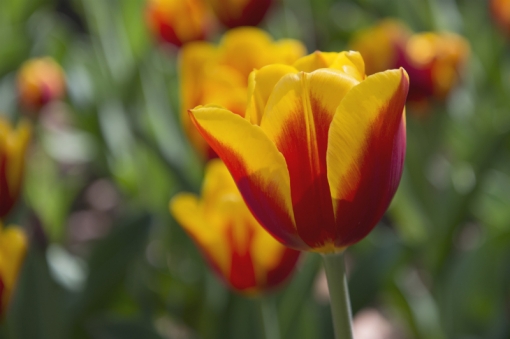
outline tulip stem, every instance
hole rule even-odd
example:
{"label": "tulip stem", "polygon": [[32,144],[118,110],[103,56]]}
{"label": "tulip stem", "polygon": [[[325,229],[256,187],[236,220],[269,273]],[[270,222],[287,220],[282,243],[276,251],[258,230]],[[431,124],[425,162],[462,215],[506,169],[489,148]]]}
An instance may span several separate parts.
{"label": "tulip stem", "polygon": [[280,331],[278,319],[278,314],[274,299],[270,296],[262,296],[260,299],[260,303],[261,313],[264,331],[265,339],[280,339]]}
{"label": "tulip stem", "polygon": [[353,339],[352,326],[352,319],[350,301],[346,276],[345,273],[345,266],[343,253],[331,254],[323,255],[324,262],[330,296],[330,299],[335,336],[336,339]]}

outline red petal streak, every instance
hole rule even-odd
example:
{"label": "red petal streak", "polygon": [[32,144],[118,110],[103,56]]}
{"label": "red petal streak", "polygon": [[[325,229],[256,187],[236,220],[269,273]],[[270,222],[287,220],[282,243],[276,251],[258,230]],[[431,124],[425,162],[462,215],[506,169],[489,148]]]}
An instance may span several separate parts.
{"label": "red petal streak", "polygon": [[4,155],[0,155],[0,218],[5,217],[10,211],[14,205],[16,200],[16,196],[11,193],[12,189],[9,186],[7,175],[7,162],[8,160],[4,153]]}
{"label": "red petal streak", "polygon": [[291,193],[294,213],[298,234],[310,247],[315,248],[322,246],[327,242],[332,242],[337,238],[331,196],[327,176],[326,154],[328,141],[328,133],[332,117],[313,96],[310,96],[310,108],[305,107],[306,100],[301,101],[285,123],[285,128],[276,141],[276,145],[285,157],[290,175]]}
{"label": "red petal streak", "polygon": [[239,243],[239,240],[235,239],[233,232],[234,232],[233,227],[241,226],[242,225],[234,225],[227,227],[227,242],[232,251],[232,257],[229,277],[228,278],[230,284],[237,290],[241,291],[253,289],[258,287],[253,261],[251,256],[250,249],[254,234],[254,230],[249,226],[243,226],[247,231],[248,233],[244,243]]}
{"label": "red petal streak", "polygon": [[[336,243],[337,247],[349,246],[361,240],[372,230],[382,217],[387,209],[398,187],[403,169],[406,145],[405,115],[390,112],[403,111],[409,84],[407,78],[403,75],[401,85],[387,106],[382,109],[379,119],[375,121],[368,140],[364,154],[361,159],[360,185],[352,192],[353,196],[338,202],[337,211],[337,226],[340,233]],[[389,121],[388,118],[394,119]]]}

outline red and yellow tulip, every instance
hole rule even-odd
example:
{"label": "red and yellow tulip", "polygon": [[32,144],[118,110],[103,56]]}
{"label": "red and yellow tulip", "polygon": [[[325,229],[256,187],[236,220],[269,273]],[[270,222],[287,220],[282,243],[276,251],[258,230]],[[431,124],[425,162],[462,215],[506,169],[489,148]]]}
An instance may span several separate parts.
{"label": "red and yellow tulip", "polygon": [[214,158],[216,155],[191,123],[187,113],[187,110],[206,103],[220,105],[227,108],[232,112],[238,115],[244,116],[247,104],[248,90],[248,77],[251,71],[272,63],[278,63],[291,64],[305,53],[305,48],[300,42],[293,40],[280,40],[275,42],[268,34],[259,29],[251,27],[244,27],[228,31],[223,38],[218,46],[205,42],[196,42],[188,44],[182,48],[180,56],[180,79],[182,114],[183,127],[195,149],[206,159]]}
{"label": "red and yellow tulip", "polygon": [[430,32],[414,34],[403,24],[394,20],[383,20],[382,22],[355,35],[351,43],[351,48],[360,52],[363,56],[368,74],[372,74],[388,69],[402,67],[406,69],[410,76],[409,101],[420,102],[430,98],[441,100],[445,98],[448,94],[459,82],[460,74],[469,54],[469,43],[459,35],[445,32],[439,33]]}
{"label": "red and yellow tulip", "polygon": [[24,232],[15,227],[10,227],[5,230],[0,222],[0,319],[5,315],[17,281],[19,273],[21,267],[26,253],[27,245],[27,240]]}
{"label": "red and yellow tulip", "polygon": [[15,204],[20,193],[24,170],[25,160],[25,154],[29,143],[31,132],[30,125],[25,121],[20,122],[17,128],[13,129],[9,123],[0,116],[0,219],[7,215]]}
{"label": "red and yellow tulip", "polygon": [[213,10],[217,18],[227,27],[232,28],[242,26],[256,26],[261,22],[272,3],[272,0],[207,0],[207,1]]}
{"label": "red and yellow tulip", "polygon": [[414,34],[408,41],[406,45],[405,58],[401,64],[408,72],[411,79],[411,84],[409,92],[409,100],[418,101],[432,97],[440,100],[444,99],[459,81],[460,71],[465,64],[469,51],[469,46],[465,39],[458,35],[453,33],[429,33]]}
{"label": "red and yellow tulip", "polygon": [[293,66],[283,65],[269,65],[253,72],[250,76],[250,96],[247,114],[243,117],[217,106],[204,106],[190,110],[190,116],[199,131],[228,167],[246,203],[259,222],[280,242],[291,248],[326,253],[340,251],[364,238],[383,216],[398,186],[402,174],[406,141],[404,106],[410,81],[404,69],[390,70],[365,77],[363,59],[358,52],[326,53],[316,52],[296,61]]}
{"label": "red and yellow tulip", "polygon": [[202,199],[192,194],[182,193],[173,198],[170,204],[171,213],[198,245],[207,260],[217,274],[232,288],[237,291],[248,294],[267,291],[279,285],[292,273],[299,256],[299,252],[286,248],[275,240],[259,225],[246,206],[230,174],[223,163],[217,158],[208,163],[202,191]]}
{"label": "red and yellow tulip", "polygon": [[491,0],[490,3],[491,11],[492,15],[496,22],[504,33],[510,37],[510,0]]}
{"label": "red and yellow tulip", "polygon": [[197,40],[203,40],[214,26],[212,14],[202,0],[148,0],[146,12],[146,18],[149,28],[156,37],[161,40],[177,46],[181,46],[186,43]]}
{"label": "red and yellow tulip", "polygon": [[23,64],[20,69],[17,76],[17,86],[20,103],[26,108],[33,111],[37,110],[49,102],[60,99],[64,96],[66,84],[64,73],[61,67],[50,57],[31,59]]}

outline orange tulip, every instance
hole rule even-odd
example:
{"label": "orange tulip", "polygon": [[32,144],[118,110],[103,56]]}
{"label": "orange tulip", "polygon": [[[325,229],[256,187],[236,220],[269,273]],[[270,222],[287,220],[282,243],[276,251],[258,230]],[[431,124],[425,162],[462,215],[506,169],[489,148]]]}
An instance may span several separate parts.
{"label": "orange tulip", "polygon": [[180,46],[188,42],[204,39],[212,28],[214,24],[212,16],[205,5],[202,0],[148,0],[146,12],[146,20],[152,33],[161,40],[175,45]]}
{"label": "orange tulip", "polygon": [[4,230],[0,222],[0,319],[4,316],[6,312],[18,278],[19,272],[25,256],[27,247],[27,240],[23,231],[15,227],[10,227]]}
{"label": "orange tulip", "polygon": [[26,150],[29,142],[31,129],[28,123],[23,121],[19,124],[16,130],[12,129],[10,124],[0,116],[0,218],[4,217],[8,214],[15,204],[20,193],[23,176]]}
{"label": "orange tulip", "polygon": [[242,26],[256,26],[262,21],[272,2],[272,0],[207,0],[207,1],[213,10],[217,18],[227,27],[232,28]]}
{"label": "orange tulip", "polygon": [[299,257],[299,252],[286,248],[270,236],[258,223],[249,211],[224,164],[216,158],[208,163],[200,201],[194,194],[182,193],[173,198],[169,205],[171,213],[198,245],[207,260],[219,277],[235,290],[244,293],[250,294],[267,291],[277,286],[287,279],[292,272]]}
{"label": "orange tulip", "polygon": [[491,0],[490,4],[491,10],[492,15],[496,22],[504,33],[510,36],[510,0]]}
{"label": "orange tulip", "polygon": [[378,24],[355,35],[350,45],[352,49],[357,50],[362,54],[366,64],[367,74],[371,74],[393,68],[404,67],[410,76],[409,101],[420,102],[429,98],[444,99],[459,81],[459,74],[466,61],[469,54],[469,44],[464,38],[452,33],[435,33],[431,32],[415,34],[411,34],[408,28],[403,24],[394,20],[384,20]]}
{"label": "orange tulip", "polygon": [[402,172],[406,140],[404,106],[408,90],[409,81],[405,69],[391,70],[365,77],[363,60],[358,52],[326,53],[317,52],[296,61],[295,66],[269,65],[253,72],[250,77],[251,96],[245,118],[217,106],[200,106],[190,111],[190,116],[199,131],[228,167],[246,203],[259,222],[280,242],[291,248],[327,253],[341,251],[365,237],[384,214],[398,186]]}
{"label": "orange tulip", "polygon": [[223,38],[218,46],[204,42],[196,42],[188,44],[182,48],[180,56],[180,80],[182,112],[181,117],[184,129],[192,144],[205,159],[210,159],[217,156],[190,122],[187,110],[202,104],[210,103],[220,105],[227,108],[236,114],[243,116],[246,109],[248,93],[248,76],[253,69],[259,69],[264,66],[273,63],[280,63],[291,64],[305,53],[305,48],[300,42],[293,40],[285,40],[275,41],[265,32],[256,28],[243,27],[228,31]]}
{"label": "orange tulip", "polygon": [[64,96],[66,83],[64,73],[61,67],[51,58],[46,57],[44,58],[32,59],[24,63],[20,69],[17,76],[17,86],[20,103],[26,108],[30,110],[37,110],[49,102],[60,99]]}

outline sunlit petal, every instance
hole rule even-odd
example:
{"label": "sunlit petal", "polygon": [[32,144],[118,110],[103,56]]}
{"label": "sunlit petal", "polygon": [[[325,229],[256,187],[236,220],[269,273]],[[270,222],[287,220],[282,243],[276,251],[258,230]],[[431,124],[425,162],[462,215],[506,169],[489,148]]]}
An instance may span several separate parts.
{"label": "sunlit petal", "polygon": [[331,124],[327,154],[328,179],[334,204],[335,215],[340,235],[337,246],[343,246],[351,244],[365,236],[382,216],[388,205],[398,185],[402,171],[405,148],[405,123],[403,111],[409,85],[408,77],[404,70],[400,69],[378,73],[369,77],[351,90],[342,101]]}
{"label": "sunlit petal", "polygon": [[250,209],[261,224],[278,239],[291,246],[297,248],[303,247],[303,243],[296,233],[290,193],[290,179],[285,160],[282,155],[259,127],[236,115],[224,109],[206,106],[197,108],[189,112],[195,124],[209,144],[217,153],[227,166]]}

